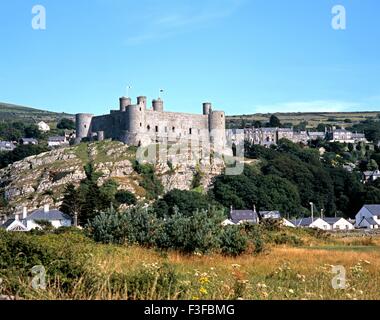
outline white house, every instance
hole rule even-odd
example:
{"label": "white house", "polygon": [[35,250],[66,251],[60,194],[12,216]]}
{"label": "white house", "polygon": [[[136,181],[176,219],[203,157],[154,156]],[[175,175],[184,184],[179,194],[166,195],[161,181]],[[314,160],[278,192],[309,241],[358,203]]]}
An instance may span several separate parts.
{"label": "white house", "polygon": [[68,227],[72,226],[72,221],[71,217],[64,213],[58,210],[49,208],[49,205],[45,205],[43,209],[39,209],[34,211],[29,215],[24,218],[23,221],[28,231],[33,229],[40,228],[37,221],[46,221],[51,223],[53,227],[57,228],[64,227]]}
{"label": "white house", "polygon": [[23,232],[28,231],[25,225],[24,224],[20,219],[20,215],[18,214],[14,214],[16,215],[12,218],[10,218],[3,223],[0,227],[1,228],[5,229],[6,231],[19,232]]}
{"label": "white house", "polygon": [[330,230],[334,231],[345,230],[351,230],[355,229],[354,225],[350,223],[350,222],[343,218],[324,218],[322,219],[330,225]]}
{"label": "white house", "polygon": [[69,145],[69,142],[67,141],[65,136],[55,136],[53,137],[49,137],[48,140],[48,146],[51,147],[58,147],[62,146]]}
{"label": "white house", "polygon": [[14,142],[6,141],[0,141],[0,151],[12,151],[17,147],[12,143]]}
{"label": "white house", "polygon": [[46,132],[50,131],[50,128],[48,124],[43,121],[42,121],[37,124],[39,131]]}
{"label": "white house", "polygon": [[357,228],[374,229],[379,229],[380,227],[380,205],[374,204],[376,205],[364,205],[360,210],[356,216],[356,221],[355,225]]}
{"label": "white house", "polygon": [[309,217],[307,218],[303,218],[295,220],[290,221],[295,227],[308,228],[315,228],[328,231],[329,229],[330,231],[331,227],[329,223],[320,218],[315,218],[313,219]]}

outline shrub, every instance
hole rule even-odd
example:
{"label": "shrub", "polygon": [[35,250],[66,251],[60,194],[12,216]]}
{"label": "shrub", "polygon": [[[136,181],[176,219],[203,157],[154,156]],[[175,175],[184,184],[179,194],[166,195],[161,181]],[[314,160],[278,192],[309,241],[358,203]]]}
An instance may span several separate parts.
{"label": "shrub", "polygon": [[181,213],[177,213],[172,216],[166,218],[161,226],[161,230],[158,234],[158,237],[156,243],[158,247],[166,249],[175,249],[187,254],[196,252],[207,253],[219,248],[219,243],[221,228],[221,222],[223,219],[223,211],[213,210],[208,211],[204,210],[195,212],[191,217],[182,215]]}
{"label": "shrub", "polygon": [[226,226],[221,234],[221,251],[224,255],[233,256],[237,256],[243,253],[247,250],[248,240],[247,235],[243,234],[239,227],[235,226]]}
{"label": "shrub", "polygon": [[128,191],[126,191],[122,190],[124,191],[119,191],[115,194],[115,198],[118,203],[122,204],[131,205],[135,205],[137,202],[136,196],[132,193]]}
{"label": "shrub", "polygon": [[2,286],[5,291],[17,295],[21,295],[30,289],[31,277],[31,270],[34,266],[41,265],[46,269],[46,282],[47,286],[51,286],[55,281],[59,281],[62,292],[69,292],[76,284],[86,271],[87,262],[89,257],[89,253],[86,249],[86,245],[90,242],[83,235],[66,233],[64,237],[52,234],[41,236],[35,236],[25,233],[9,233],[0,229],[0,277],[4,279]]}

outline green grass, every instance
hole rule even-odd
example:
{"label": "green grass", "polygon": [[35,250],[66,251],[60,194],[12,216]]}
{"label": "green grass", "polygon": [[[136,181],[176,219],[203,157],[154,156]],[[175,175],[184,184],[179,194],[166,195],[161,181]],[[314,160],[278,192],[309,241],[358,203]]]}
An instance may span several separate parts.
{"label": "green grass", "polygon": [[343,251],[350,252],[348,251],[361,252],[365,252],[378,251],[380,247],[376,246],[354,246],[336,245],[328,245],[324,246],[318,246],[308,247],[304,246],[300,248],[311,250],[317,250],[336,251]]}

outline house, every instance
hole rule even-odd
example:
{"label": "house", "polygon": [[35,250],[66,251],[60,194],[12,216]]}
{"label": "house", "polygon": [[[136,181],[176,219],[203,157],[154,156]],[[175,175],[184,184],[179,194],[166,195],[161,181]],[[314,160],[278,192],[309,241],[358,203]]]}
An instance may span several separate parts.
{"label": "house", "polygon": [[328,231],[329,229],[330,231],[331,227],[329,223],[320,218],[314,218],[307,217],[309,218],[303,218],[290,221],[295,227],[308,228],[315,228]]}
{"label": "house", "polygon": [[352,224],[348,221],[346,219],[337,217],[338,218],[326,218],[328,217],[322,219],[330,225],[330,230],[334,231],[343,230],[352,230],[355,228],[353,224]]}
{"label": "house", "polygon": [[33,138],[22,138],[21,140],[20,138],[20,143],[23,145],[36,145],[38,144],[38,140]]}
{"label": "house", "polygon": [[37,124],[39,131],[46,132],[50,131],[50,128],[48,124],[43,121],[42,121]]}
{"label": "house", "polygon": [[355,225],[357,228],[374,229],[379,229],[380,227],[380,205],[376,204],[372,205],[364,205],[357,214],[356,217],[355,221],[356,219]]}
{"label": "house", "polygon": [[8,141],[0,141],[0,151],[13,151],[16,147],[12,142]]}
{"label": "house", "polygon": [[380,178],[380,170],[376,170],[374,171],[367,171],[363,172],[363,181],[364,183],[371,182],[375,181]]}
{"label": "house", "polygon": [[17,232],[23,232],[28,231],[25,225],[20,219],[20,216],[17,212],[14,216],[14,217],[7,219],[0,227],[1,228],[5,229],[6,231]]}
{"label": "house", "polygon": [[72,225],[72,221],[71,217],[64,213],[58,210],[49,208],[49,205],[44,205],[43,209],[39,209],[34,211],[23,220],[28,230],[39,228],[38,221],[43,221],[50,222],[54,228],[66,227],[70,227]]}
{"label": "house", "polygon": [[309,141],[310,140],[324,140],[326,137],[326,132],[320,132],[314,131],[316,132],[308,132]]}
{"label": "house", "polygon": [[259,223],[259,217],[255,209],[253,210],[235,210],[231,208],[230,213],[230,217],[222,223],[223,226],[230,225],[238,225],[246,223],[257,224]]}
{"label": "house", "polygon": [[57,147],[64,146],[69,144],[69,142],[67,141],[65,136],[53,136],[48,138],[48,146],[51,147]]}
{"label": "house", "polygon": [[261,218],[264,219],[281,219],[281,213],[278,211],[260,211],[259,213]]}

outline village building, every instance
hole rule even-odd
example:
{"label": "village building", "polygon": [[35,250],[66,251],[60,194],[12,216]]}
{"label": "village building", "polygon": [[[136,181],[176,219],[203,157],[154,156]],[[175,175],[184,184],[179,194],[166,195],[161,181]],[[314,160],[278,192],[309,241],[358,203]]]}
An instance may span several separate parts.
{"label": "village building", "polygon": [[0,152],[2,151],[6,152],[13,151],[16,147],[12,142],[8,141],[0,141]]}
{"label": "village building", "polygon": [[376,170],[372,171],[367,171],[363,172],[363,181],[364,183],[373,182],[380,178],[380,170]]}
{"label": "village building", "polygon": [[43,121],[41,121],[37,124],[39,131],[43,132],[47,132],[50,131],[50,126],[46,123]]}
{"label": "village building", "polygon": [[48,138],[48,146],[51,147],[60,147],[69,145],[69,143],[66,138],[65,136],[53,136]]}
{"label": "village building", "polygon": [[355,220],[356,218],[356,222],[355,225],[357,228],[374,229],[379,229],[380,227],[380,205],[376,204],[372,205],[364,205],[357,214]]}
{"label": "village building", "polygon": [[20,141],[21,144],[24,145],[36,145],[38,144],[38,140],[33,138],[21,138]]}
{"label": "village building", "polygon": [[352,224],[347,220],[346,219],[337,217],[338,218],[332,218],[326,217],[322,219],[330,225],[330,230],[335,231],[351,230],[355,229],[354,225]]}

